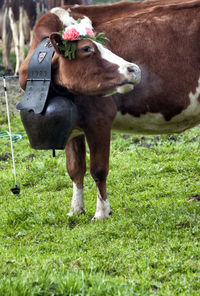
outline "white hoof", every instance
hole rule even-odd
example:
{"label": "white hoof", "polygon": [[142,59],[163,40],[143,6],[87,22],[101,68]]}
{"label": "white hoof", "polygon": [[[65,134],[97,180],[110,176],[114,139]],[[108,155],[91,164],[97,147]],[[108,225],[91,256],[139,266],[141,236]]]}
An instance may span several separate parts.
{"label": "white hoof", "polygon": [[75,183],[73,183],[73,195],[72,199],[71,208],[68,214],[68,216],[78,215],[81,214],[85,214],[84,203],[84,196],[83,189],[79,189]]}
{"label": "white hoof", "polygon": [[96,211],[95,215],[92,220],[92,221],[99,220],[103,220],[108,219],[109,215],[113,214],[112,213],[108,199],[105,201],[102,199],[98,197],[97,200]]}

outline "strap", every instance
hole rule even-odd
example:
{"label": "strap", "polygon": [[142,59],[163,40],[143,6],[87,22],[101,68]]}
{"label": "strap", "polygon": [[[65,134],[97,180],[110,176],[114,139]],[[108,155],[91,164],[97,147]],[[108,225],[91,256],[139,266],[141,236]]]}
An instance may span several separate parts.
{"label": "strap", "polygon": [[28,111],[33,110],[37,114],[42,113],[47,99],[51,82],[51,64],[52,58],[54,51],[53,47],[49,41],[49,38],[46,38],[40,43],[34,52],[29,62],[28,69],[28,76],[26,88],[25,93],[21,101],[17,104],[16,108],[19,110],[26,110]]}

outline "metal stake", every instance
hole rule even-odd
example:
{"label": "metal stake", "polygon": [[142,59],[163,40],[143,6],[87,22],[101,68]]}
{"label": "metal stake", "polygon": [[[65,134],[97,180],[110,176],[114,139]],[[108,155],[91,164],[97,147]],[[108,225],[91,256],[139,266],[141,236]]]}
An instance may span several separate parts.
{"label": "metal stake", "polygon": [[15,183],[15,187],[12,187],[11,190],[13,193],[14,194],[18,194],[20,193],[20,189],[17,185],[16,171],[15,166],[14,150],[13,147],[12,136],[10,120],[9,111],[8,101],[7,90],[6,79],[4,75],[3,79],[4,89],[6,105],[7,115],[9,131],[10,141],[11,152],[12,156],[13,170]]}

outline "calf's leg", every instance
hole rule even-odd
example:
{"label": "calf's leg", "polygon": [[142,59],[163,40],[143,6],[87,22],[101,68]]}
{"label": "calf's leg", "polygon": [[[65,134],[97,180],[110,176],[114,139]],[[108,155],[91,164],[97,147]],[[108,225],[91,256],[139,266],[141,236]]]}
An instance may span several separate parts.
{"label": "calf's leg", "polygon": [[85,213],[84,202],[84,198],[83,185],[84,177],[86,170],[86,158],[85,137],[83,136],[79,136],[75,138],[74,138],[68,142],[65,148],[66,156],[66,162],[67,168],[69,175],[73,182],[73,194],[71,206],[70,211],[68,215],[71,216],[74,214]]}
{"label": "calf's leg", "polygon": [[97,198],[96,211],[95,215],[93,219],[97,219],[99,220],[103,219],[107,219],[112,212],[110,206],[107,196],[106,187],[106,181],[108,173],[109,167],[109,163],[110,141],[110,130],[108,126],[105,126],[100,129],[99,127],[93,131],[87,131],[86,136],[90,151],[90,171],[93,178],[96,183],[97,189]]}

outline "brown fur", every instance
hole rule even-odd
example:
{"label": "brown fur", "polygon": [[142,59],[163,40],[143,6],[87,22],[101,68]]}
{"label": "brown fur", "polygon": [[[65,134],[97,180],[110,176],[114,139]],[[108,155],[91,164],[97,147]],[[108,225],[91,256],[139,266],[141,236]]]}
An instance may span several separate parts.
{"label": "brown fur", "polygon": [[[117,65],[112,64],[102,59],[96,45],[92,41],[87,39],[84,39],[77,42],[77,46],[76,55],[75,59],[71,60],[67,59],[62,55],[59,54],[59,49],[56,50],[58,54],[55,54],[53,58],[53,63],[52,67],[55,69],[54,74],[55,79],[54,80],[55,83],[65,87],[70,91],[78,93],[86,93],[90,95],[101,94],[100,89],[103,89],[102,95],[104,95],[106,90],[112,89],[113,85],[120,84],[121,80],[121,75],[119,74]],[[55,34],[50,35],[50,39],[55,48],[57,48],[56,43],[60,41],[54,39]],[[94,50],[94,52],[82,52],[82,48],[86,46],[88,46]],[[101,82],[101,88],[97,87],[97,81]]]}
{"label": "brown fur", "polygon": [[[86,136],[90,150],[90,170],[103,199],[107,200],[106,189],[106,179],[108,171],[110,135],[113,120],[117,112],[132,115],[139,119],[143,114],[160,114],[166,124],[177,115],[187,108],[190,104],[189,93],[195,93],[200,73],[200,1],[192,0],[151,0],[137,3],[125,2],[116,3],[111,5],[71,7],[71,16],[77,19],[87,15],[92,21],[95,31],[99,32],[103,31],[110,40],[108,46],[113,52],[131,62],[137,63],[142,70],[142,82],[136,87],[134,91],[122,96],[118,95],[108,98],[93,97],[77,95],[75,101],[79,110],[80,118],[79,127]],[[66,147],[67,158],[70,175],[73,180],[75,174],[81,189],[85,170],[85,149],[83,145],[83,138],[80,138],[82,148],[74,150],[79,140],[74,138]],[[53,24],[57,25],[56,17],[50,14],[46,14],[43,25],[47,20],[48,26],[44,25],[44,29],[40,24],[41,31],[47,34]],[[81,156],[83,161],[79,174],[77,174]],[[21,85],[25,85],[26,75],[21,77]],[[26,63],[20,72],[25,74]],[[40,38],[44,37],[41,32]],[[66,10],[70,6],[65,6]]]}
{"label": "brown fur", "polygon": [[[86,39],[75,41],[77,48],[75,55],[75,59],[70,60],[63,55],[59,48],[62,44],[62,38],[60,33],[51,33],[51,25],[55,31],[56,30],[62,29],[61,23],[59,22],[58,17],[51,17],[51,13],[45,16],[45,22],[49,18],[51,18],[51,24],[43,30],[44,23],[40,21],[35,31],[36,33],[28,55],[20,69],[20,83],[22,88],[25,88],[27,76],[27,66],[31,56],[38,42],[48,35],[55,49],[55,53],[52,60],[52,67],[53,71],[52,78],[55,84],[62,86],[75,93],[91,95],[105,95],[112,92],[115,88],[126,80],[125,76],[119,73],[117,65],[103,59],[96,44],[89,39]],[[85,46],[90,48],[90,52],[84,52]],[[127,62],[127,69],[129,64]]]}
{"label": "brown fur", "polygon": [[[148,112],[161,112],[167,120],[169,120],[188,106],[189,102],[188,94],[195,91],[200,73],[199,69],[200,47],[200,24],[196,21],[200,15],[200,1],[184,0],[166,0],[164,1],[152,0],[150,1],[133,3],[127,2],[116,3],[111,6],[90,7],[82,7],[72,8],[71,16],[80,17],[81,13],[90,17],[93,23],[97,23],[95,27],[97,31],[104,31],[110,40],[108,46],[113,52],[129,61],[134,62],[139,65],[142,69],[143,78],[141,83],[137,86],[134,92],[126,95],[126,102],[122,96],[117,99],[118,108],[124,113],[129,113],[135,116],[139,116]],[[172,101],[172,96],[178,98]],[[194,35],[197,39],[194,43]],[[190,76],[185,74],[190,72]]]}

